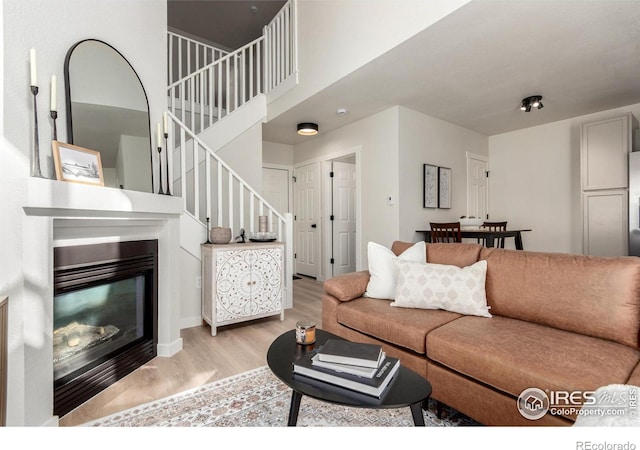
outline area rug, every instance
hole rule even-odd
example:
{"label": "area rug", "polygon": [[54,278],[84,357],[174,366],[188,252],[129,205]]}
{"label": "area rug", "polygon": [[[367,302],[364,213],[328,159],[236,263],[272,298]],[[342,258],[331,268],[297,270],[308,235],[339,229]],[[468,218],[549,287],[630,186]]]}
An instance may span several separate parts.
{"label": "area rug", "polygon": [[[291,395],[291,389],[276,378],[267,366],[258,368],[162,399],[145,404],[84,424],[93,427],[230,427],[235,426],[258,427],[286,427]],[[297,425],[311,427],[409,427],[414,425],[409,408],[378,410],[348,407],[326,403],[304,396],[301,403]],[[471,419],[445,406],[440,419],[436,417],[435,402],[430,402],[428,410],[423,411],[426,425],[437,427],[479,425]]]}

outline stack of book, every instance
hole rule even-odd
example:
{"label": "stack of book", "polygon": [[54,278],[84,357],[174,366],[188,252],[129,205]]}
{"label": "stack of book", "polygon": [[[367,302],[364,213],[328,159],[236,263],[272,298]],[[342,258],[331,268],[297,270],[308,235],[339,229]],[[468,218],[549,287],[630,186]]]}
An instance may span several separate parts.
{"label": "stack of book", "polygon": [[400,361],[396,358],[388,357],[379,345],[360,343],[334,339],[330,339],[316,351],[307,354],[293,363],[293,373],[322,381],[375,397],[381,397],[400,367]]}

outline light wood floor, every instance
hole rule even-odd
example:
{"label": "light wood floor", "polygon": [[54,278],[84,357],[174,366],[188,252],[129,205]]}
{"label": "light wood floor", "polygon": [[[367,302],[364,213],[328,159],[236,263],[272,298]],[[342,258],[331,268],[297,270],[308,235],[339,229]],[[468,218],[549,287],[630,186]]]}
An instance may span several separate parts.
{"label": "light wood floor", "polygon": [[283,332],[294,329],[297,321],[304,319],[314,320],[320,327],[321,321],[321,305],[322,283],[304,277],[293,282],[294,309],[285,310],[285,320],[281,322],[279,316],[218,328],[217,336],[211,337],[209,326],[200,326],[182,330],[183,350],[169,358],[157,357],[61,418],[59,422],[59,426],[74,426],[177,393],[261,366],[266,365],[266,353],[272,341]]}

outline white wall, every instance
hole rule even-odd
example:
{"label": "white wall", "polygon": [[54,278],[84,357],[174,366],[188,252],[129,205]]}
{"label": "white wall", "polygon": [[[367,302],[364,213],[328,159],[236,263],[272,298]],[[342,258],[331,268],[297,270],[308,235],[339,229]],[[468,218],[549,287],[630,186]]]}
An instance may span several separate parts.
{"label": "white wall", "polygon": [[297,4],[298,24],[297,28],[299,45],[298,53],[299,85],[270,104],[269,117],[275,117],[367,63],[464,5],[470,0],[366,0],[298,0]]}
{"label": "white wall", "polygon": [[224,161],[241,177],[251,186],[259,190],[262,185],[262,124],[258,123],[249,128],[229,143],[215,153]]}
{"label": "white wall", "polygon": [[[29,50],[36,48],[39,86],[38,109],[40,150],[44,156],[42,165],[44,173],[51,173],[51,123],[47,113],[49,105],[49,80],[53,74],[59,79],[58,92],[62,92],[64,58],[69,48],[79,40],[93,38],[104,40],[122,52],[137,71],[149,96],[151,123],[160,122],[166,103],[166,3],[161,1],[135,0],[124,2],[97,0],[67,0],[60,2],[45,0],[3,0],[2,28],[3,66],[3,137],[0,155],[2,230],[0,237],[0,253],[7,256],[0,263],[0,292],[10,295],[9,366],[8,425],[42,425],[51,419],[51,411],[42,395],[51,389],[51,363],[38,362],[38,343],[43,342],[38,335],[23,336],[24,314],[33,308],[48,311],[48,307],[35,304],[25,305],[24,296],[26,291],[34,292],[49,291],[51,274],[42,274],[35,278],[27,278],[23,268],[24,256],[36,242],[51,236],[30,236],[24,227],[22,206],[25,200],[24,181],[29,176],[29,157],[33,144],[33,121],[32,96],[29,89]],[[64,107],[59,107],[58,126],[59,140],[66,141],[66,116]],[[59,95],[59,105],[63,104],[64,95]],[[35,218],[29,224],[35,226]],[[40,389],[44,381],[46,389]]]}
{"label": "white wall", "polygon": [[[489,137],[490,173],[489,181],[490,197],[490,216],[496,220],[507,220],[510,228],[531,228],[532,232],[523,233],[524,248],[528,250],[561,252],[578,254],[582,252],[582,222],[580,184],[580,125],[584,122],[600,119],[631,111],[636,117],[640,117],[640,104],[630,106],[570,119],[549,124]],[[507,240],[506,247],[514,248],[512,240]]]}
{"label": "white wall", "polygon": [[[400,222],[398,204],[388,205],[386,199],[390,195],[397,199],[399,193],[398,176],[399,171],[398,148],[398,125],[399,107],[394,107],[331,132],[310,137],[309,141],[295,146],[294,155],[294,164],[299,165],[304,162],[329,160],[359,148],[361,156],[361,217],[362,227],[361,246],[357,256],[359,269],[367,267],[366,242],[373,241],[385,245],[389,245],[398,238]],[[320,229],[318,233],[323,234],[324,230]]]}
{"label": "white wall", "polygon": [[263,163],[287,166],[293,166],[294,158],[293,151],[294,153],[294,146],[285,144],[263,141],[262,146],[262,157]]}
{"label": "white wall", "polygon": [[[428,228],[428,222],[455,220],[466,213],[466,152],[488,155],[488,138],[480,134],[403,107],[393,107],[383,112],[328,133],[310,137],[309,141],[294,147],[294,165],[309,161],[321,161],[332,159],[337,155],[358,148],[361,156],[361,197],[362,235],[358,258],[360,268],[367,268],[367,242],[372,241],[388,246],[397,239],[415,242],[425,237],[414,230]],[[452,192],[452,209],[444,210],[423,209],[422,204],[422,166],[425,162],[452,168],[453,181]],[[389,205],[386,200],[391,195],[394,204]]]}
{"label": "white wall", "polygon": [[[429,229],[428,222],[444,222],[457,221],[461,216],[466,214],[466,152],[484,155],[488,155],[488,140],[486,136],[406,108],[400,107],[399,148],[399,195],[398,199],[400,220],[399,239],[414,242],[424,238],[424,234],[415,233],[415,230]],[[452,168],[452,209],[437,209],[423,208],[423,167],[424,163]]]}

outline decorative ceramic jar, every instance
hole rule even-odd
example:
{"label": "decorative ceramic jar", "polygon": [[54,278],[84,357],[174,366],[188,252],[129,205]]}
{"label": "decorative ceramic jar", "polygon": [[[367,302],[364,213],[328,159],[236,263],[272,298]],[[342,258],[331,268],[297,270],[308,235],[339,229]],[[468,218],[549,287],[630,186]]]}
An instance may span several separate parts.
{"label": "decorative ceramic jar", "polygon": [[220,227],[213,227],[210,232],[210,240],[215,244],[228,244],[231,240],[232,236],[232,232],[230,228]]}

